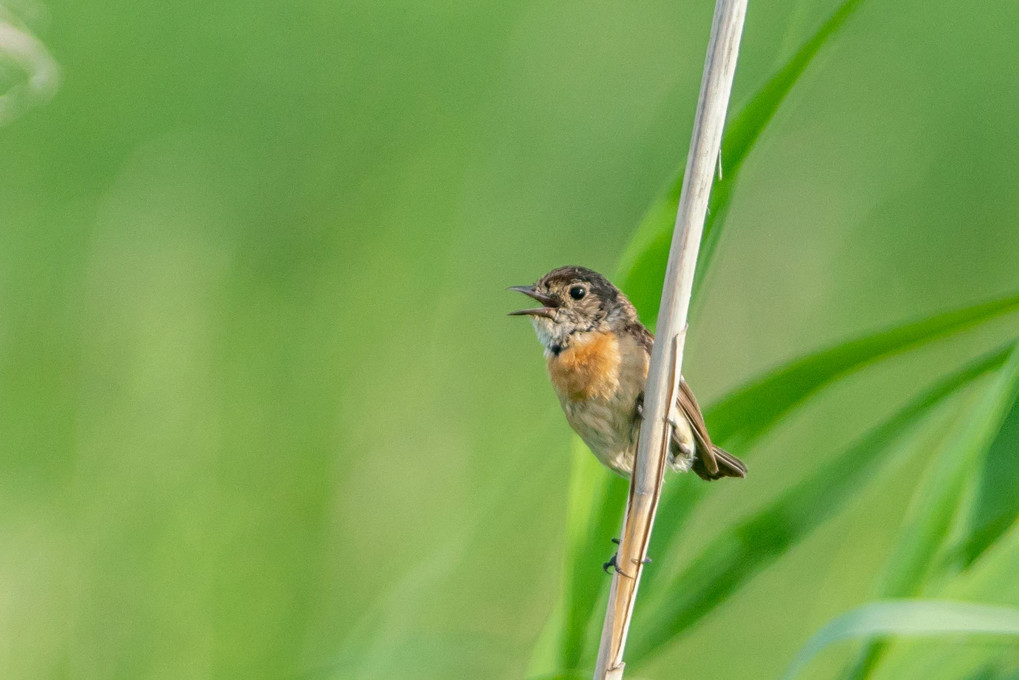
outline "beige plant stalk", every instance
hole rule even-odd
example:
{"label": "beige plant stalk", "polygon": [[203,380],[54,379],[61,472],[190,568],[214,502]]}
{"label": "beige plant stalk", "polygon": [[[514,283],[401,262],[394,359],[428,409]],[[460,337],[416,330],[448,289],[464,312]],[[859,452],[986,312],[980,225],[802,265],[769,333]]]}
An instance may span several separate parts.
{"label": "beige plant stalk", "polygon": [[671,425],[675,409],[675,393],[680,378],[687,320],[695,269],[715,166],[719,159],[721,141],[748,0],[717,0],[663,290],[655,343],[652,351],[643,406],[644,414],[617,558],[619,570],[613,577],[594,678],[598,680],[621,680],[624,671],[623,653],[661,489]]}

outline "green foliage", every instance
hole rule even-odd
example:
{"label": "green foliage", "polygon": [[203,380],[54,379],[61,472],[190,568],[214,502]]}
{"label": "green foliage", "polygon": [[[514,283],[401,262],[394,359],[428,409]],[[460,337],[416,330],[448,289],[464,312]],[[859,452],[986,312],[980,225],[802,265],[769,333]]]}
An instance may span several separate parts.
{"label": "green foliage", "polygon": [[[1003,362],[1004,350],[946,377],[825,467],[759,514],[726,531],[673,584],[674,594],[660,610],[648,615],[647,628],[637,620],[643,634],[631,637],[629,657],[637,659],[677,636],[717,606],[769,562],[776,559],[828,516],[866,481],[867,464],[881,461],[877,454],[893,437],[954,391]],[[934,341],[948,333],[959,332],[1014,309],[1019,301],[1013,296],[899,326],[834,346],[790,363],[720,401],[707,412],[722,415],[722,422],[755,424],[742,439],[739,451],[749,451],[759,437],[811,394],[837,379],[883,358]],[[588,617],[595,615],[600,598],[590,595],[606,588],[606,579],[599,579],[591,568],[608,549],[607,536],[619,520],[618,510],[626,496],[626,485],[620,480],[601,482],[590,456],[574,456],[574,483],[571,489],[571,524],[582,538],[571,543],[566,558],[574,576],[565,584],[571,625],[564,634],[560,659],[566,669],[586,657],[598,636]],[[668,555],[681,537],[682,527],[705,492],[703,486],[671,485],[665,488],[656,526],[656,550]],[[645,575],[646,590],[664,587],[660,570],[651,570]],[[723,445],[731,446],[728,439],[718,438]],[[746,395],[769,395],[755,400]]]}
{"label": "green foliage", "polygon": [[881,594],[890,597],[903,597],[915,595],[926,580],[939,551],[943,548],[953,515],[957,512],[966,482],[982,464],[990,446],[1000,431],[1005,416],[1014,406],[1019,388],[1019,348],[1017,348],[997,378],[959,419],[955,430],[950,433],[932,457],[922,478],[918,480],[912,501],[889,562]]}
{"label": "green foliage", "polygon": [[[519,302],[502,290],[564,263],[615,272],[649,320],[655,315],[678,184],[653,201],[683,158],[702,65],[712,3],[427,2],[169,3],[159,0],[0,0],[0,109],[22,80],[18,35],[34,35],[60,66],[57,94],[0,113],[0,623],[0,678],[264,678],[438,680],[452,678],[589,677],[609,579],[600,570],[618,530],[625,483],[607,474],[579,444],[572,451],[530,327],[503,315]],[[1016,336],[1007,295],[1018,290],[1019,88],[1014,88],[1015,3],[932,3],[918,8],[899,2],[752,3],[700,268],[689,367],[702,391],[771,376],[773,390],[714,403],[707,424],[752,465],[748,480],[710,484],[670,474],[635,618],[627,678],[775,678],[822,623],[875,597],[907,501],[940,445],[926,447],[991,379],[976,358]],[[920,592],[921,597],[1019,607],[1015,405],[986,453],[978,454]],[[1019,658],[983,645],[930,646],[889,639],[870,680],[1016,680]],[[826,650],[807,670],[844,670],[856,646]],[[795,369],[786,359],[812,356],[839,338],[871,338]],[[889,423],[905,425],[872,449],[859,448]],[[919,319],[911,333],[882,336],[893,323]],[[683,591],[678,579],[702,579],[703,592]]]}
{"label": "green foliage", "polygon": [[816,654],[828,645],[847,639],[886,636],[932,635],[987,635],[1019,638],[1019,608],[1015,608],[945,601],[901,600],[874,603],[861,606],[834,619],[815,634],[797,655],[784,677],[790,680],[799,674]]}
{"label": "green foliage", "polygon": [[872,362],[927,343],[948,334],[965,330],[976,324],[1019,309],[1019,295],[1014,295],[952,311],[851,341],[791,362],[785,366],[735,391],[708,409],[706,415],[719,441],[736,450],[743,450],[759,438],[795,405],[800,403],[820,388],[843,376]]}
{"label": "green foliage", "polygon": [[811,532],[835,514],[872,479],[881,478],[882,467],[896,464],[904,450],[900,445],[931,410],[984,374],[1001,366],[1009,353],[999,352],[962,368],[923,392],[888,419],[757,512],[723,529],[669,584],[657,607],[643,616],[630,648],[630,657],[636,661],[684,633],[694,624],[722,604],[751,578],[798,544]]}
{"label": "green foliage", "polygon": [[[1006,416],[1019,402],[1019,346],[996,380],[966,413],[958,418],[956,429],[947,436],[918,483],[896,545],[889,558],[879,593],[881,597],[906,597],[920,594],[929,583],[937,581],[941,574],[936,573],[937,558],[946,550],[953,518],[959,514],[965,485],[972,477],[972,470],[984,468],[988,451],[995,440],[999,439]],[[849,674],[850,678],[865,679],[876,666],[884,650],[881,644],[869,646]],[[969,535],[976,536],[970,529]]]}
{"label": "green foliage", "polygon": [[984,458],[970,530],[971,536],[963,548],[965,565],[971,565],[1009,528],[1019,514],[1019,493],[1014,493],[1019,487],[1019,400],[1015,400],[1002,425],[997,437]]}
{"label": "green foliage", "polygon": [[[588,565],[606,550],[605,537],[620,520],[616,511],[626,493],[626,485],[620,482],[604,483],[597,481],[596,465],[588,458],[574,458],[572,477],[575,481],[571,488],[571,526],[579,522],[573,516],[593,519],[581,531],[582,538],[571,538],[566,550],[566,570],[575,577],[567,580],[561,601],[570,623],[561,634],[559,667],[572,668],[583,659],[590,636],[585,622],[590,620],[598,601],[590,594],[601,587],[593,583]],[[732,187],[744,160],[797,80],[824,44],[834,36],[862,0],[846,0],[775,75],[769,79],[727,127],[723,142],[722,154],[727,170],[713,188],[704,233],[704,244],[715,243],[722,229]],[[617,279],[646,321],[651,322],[656,314],[683,177],[682,167],[668,189],[648,210],[622,258]],[[698,267],[699,276],[709,267],[709,257],[702,257]],[[678,507],[667,509],[672,517],[686,516]],[[591,506],[600,509],[595,515],[585,508]],[[713,248],[704,251],[709,255]]]}
{"label": "green foliage", "polygon": [[[607,576],[600,570],[591,568],[601,554],[608,556],[613,546],[605,539],[605,529],[619,522],[619,506],[625,499],[628,485],[622,477],[606,475],[600,465],[593,465],[590,454],[579,439],[575,439],[568,512],[570,524],[567,536],[575,537],[565,553],[573,558],[567,562],[570,568],[566,584],[567,592],[578,595],[567,600],[569,607],[561,647],[560,665],[564,668],[575,668],[581,664],[588,639],[597,634],[595,613],[601,598],[579,597],[581,593],[596,593],[603,590]],[[592,492],[596,497],[607,499],[599,504],[591,503]]]}
{"label": "green foliage", "polygon": [[[754,514],[723,530],[675,576],[649,569],[644,578],[645,609],[635,619],[626,657],[636,663],[678,639],[706,615],[719,607],[766,566],[775,562],[831,517],[874,477],[874,468],[894,462],[927,413],[957,391],[968,387],[982,375],[1001,366],[1008,353],[1007,349],[948,374],[854,444]],[[714,438],[725,447],[745,453],[796,409],[824,388],[881,360],[912,350],[1019,309],[1019,295],[1009,295],[908,323],[830,347],[795,360],[751,382],[705,410]],[[567,612],[562,630],[546,629],[546,635],[558,638],[556,668],[576,668],[593,657],[607,582],[591,569],[610,550],[606,540],[616,529],[627,486],[619,480],[600,481],[592,459],[574,455],[568,520],[571,530],[565,554],[566,580],[559,607]],[[863,2],[850,0],[839,5],[819,29],[753,97],[727,127],[723,147],[725,173],[713,188],[697,277],[702,280],[718,244],[736,180],[747,156],[790,91],[821,48],[832,38]],[[619,281],[646,320],[652,318],[657,307],[682,180],[681,172],[645,215],[622,259]],[[938,481],[940,508],[919,521],[930,524],[921,532],[929,542],[947,534],[946,512],[956,506],[965,461],[978,460],[1001,423],[974,417],[944,461],[953,461],[952,484]],[[656,526],[656,550],[663,554],[676,553],[684,526],[706,493],[703,487],[674,483],[665,488]],[[983,493],[967,549],[971,557],[1001,534],[1016,515],[1012,502],[1002,504],[1000,492]],[[1012,471],[1013,460],[999,450],[994,459]],[[1007,396],[1001,396],[995,407],[1010,404]],[[992,472],[983,487],[995,483]],[[903,538],[907,544],[921,539]]]}
{"label": "green foliage", "polygon": [[[721,235],[737,178],[746,159],[792,89],[822,48],[832,40],[854,12],[863,4],[863,0],[844,0],[789,60],[751,97],[747,103],[727,124],[723,138],[721,154],[724,170],[712,187],[704,228],[695,282],[701,281],[709,267]],[[665,192],[653,204],[644,216],[634,236],[623,255],[619,269],[621,285],[647,322],[653,321],[657,313],[683,180],[684,166],[681,166]]]}

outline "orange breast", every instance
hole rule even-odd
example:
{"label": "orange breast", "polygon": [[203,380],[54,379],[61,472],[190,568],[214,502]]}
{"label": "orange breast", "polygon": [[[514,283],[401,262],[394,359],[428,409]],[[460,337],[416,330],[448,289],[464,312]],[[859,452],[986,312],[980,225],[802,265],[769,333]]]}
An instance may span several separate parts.
{"label": "orange breast", "polygon": [[572,344],[557,356],[550,356],[547,361],[548,369],[553,386],[560,398],[567,398],[573,401],[595,398],[608,399],[614,395],[619,386],[621,357],[619,344],[613,333],[590,333],[576,338]]}

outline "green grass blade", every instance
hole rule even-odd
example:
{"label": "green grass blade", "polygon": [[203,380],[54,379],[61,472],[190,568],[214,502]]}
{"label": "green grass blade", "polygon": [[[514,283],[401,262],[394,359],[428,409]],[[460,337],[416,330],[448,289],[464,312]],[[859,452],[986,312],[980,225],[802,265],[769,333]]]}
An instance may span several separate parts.
{"label": "green grass blade", "polygon": [[1019,345],[1017,345],[997,378],[981,397],[972,410],[933,461],[931,467],[917,488],[889,566],[882,590],[882,595],[895,597],[915,594],[920,588],[946,533],[965,481],[980,464],[1019,394]]}
{"label": "green grass blade", "polygon": [[[1019,309],[1018,295],[975,305],[852,340],[799,359],[751,383],[708,409],[707,418],[715,438],[723,445],[746,454],[753,443],[790,411],[826,385],[856,369],[939,337],[962,331],[1000,315]],[[590,618],[607,583],[597,581],[592,575],[596,566],[609,554],[606,540],[618,532],[626,484],[618,481],[611,489],[601,486],[605,474],[577,439],[579,453],[575,453],[568,524],[584,531],[583,537],[570,536],[565,558],[566,581],[560,605],[569,623],[560,636],[559,668],[572,668],[583,659],[593,638],[589,628]],[[705,490],[695,484],[674,480],[665,489],[657,520],[658,551],[668,554],[682,527]],[[658,575],[646,575],[648,589],[654,590]],[[600,512],[594,514],[587,508],[597,508]]]}
{"label": "green grass blade", "polygon": [[[747,106],[732,119],[723,141],[722,157],[726,167],[724,178],[714,189],[705,226],[706,243],[712,244],[717,238],[736,177],[747,155],[788,93],[823,45],[831,39],[853,11],[861,4],[861,0],[846,0],[836,10],[793,56],[751,99]],[[592,506],[604,510],[582,540],[574,540],[565,557],[565,566],[568,579],[558,610],[564,612],[569,625],[562,637],[560,660],[569,669],[581,658],[587,627],[579,625],[584,616],[589,618],[604,584],[591,587],[590,578],[585,571],[596,553],[601,550],[601,537],[614,532],[619,519],[604,508],[621,508],[608,489],[600,490],[595,482],[585,475],[586,481],[573,490],[576,498],[587,498]],[[647,320],[651,321],[657,313],[665,265],[677,208],[683,171],[668,190],[650,207],[623,257],[617,278]],[[710,259],[702,256],[697,275],[704,275]]]}
{"label": "green grass blade", "polygon": [[727,600],[729,596],[839,510],[859,488],[873,479],[875,466],[886,464],[896,457],[887,454],[887,449],[935,406],[982,375],[1001,366],[1010,352],[1005,350],[971,363],[939,381],[849,448],[755,514],[723,530],[672,582],[653,611],[635,621],[638,632],[630,636],[630,658],[634,660],[647,656],[685,632],[694,624]]}
{"label": "green grass blade", "polygon": [[866,604],[838,617],[827,624],[812,637],[797,654],[784,676],[784,680],[790,680],[798,675],[821,650],[834,643],[850,639],[895,636],[964,635],[986,635],[1019,637],[1019,609],[1014,608],[962,602],[927,600],[895,600]]}
{"label": "green grass blade", "polygon": [[[572,544],[568,547],[566,570],[568,597],[566,601],[565,629],[563,633],[559,668],[572,669],[580,666],[589,639],[597,633],[592,633],[593,614],[600,600],[598,594],[607,587],[609,579],[599,566],[611,555],[614,547],[606,538],[618,534],[622,518],[621,511],[627,494],[627,482],[620,477],[608,474],[590,453],[580,440],[576,439],[574,445],[574,478],[571,487],[567,534]],[[604,499],[599,504],[592,504],[591,498]]]}
{"label": "green grass blade", "polygon": [[1019,518],[966,570],[956,576],[939,592],[938,596],[960,599],[989,599],[1019,607],[1019,579],[1015,578],[1019,571]]}
{"label": "green grass blade", "polygon": [[[604,575],[597,566],[611,554],[612,545],[607,539],[618,531],[619,513],[626,496],[626,481],[607,474],[578,437],[573,437],[571,444],[571,467],[567,506],[563,571],[563,585],[558,599],[532,651],[529,667],[531,674],[565,671],[579,667],[594,618],[593,613],[598,604]],[[596,504],[592,499],[602,499]]]}
{"label": "green grass blade", "polygon": [[963,551],[963,564],[970,565],[1009,528],[1019,516],[1019,464],[1019,399],[1006,417],[994,442],[988,451],[982,471],[975,511],[972,520],[972,533]]}
{"label": "green grass blade", "polygon": [[714,438],[727,448],[738,452],[742,451],[774,425],[791,409],[822,387],[853,370],[944,336],[964,330],[985,321],[1019,309],[1019,294],[958,309],[846,342],[796,360],[730,394],[707,410],[706,417]]}
{"label": "green grass blade", "polygon": [[978,560],[985,551],[996,543],[1006,531],[1012,529],[1019,516],[1019,494],[1015,493],[1019,486],[1019,398],[1017,398],[985,456],[983,465],[976,488],[970,491],[976,499],[970,504],[961,503],[956,523],[961,526],[963,535],[956,538],[956,544],[948,550],[944,563],[959,570],[965,570]]}
{"label": "green grass blade", "polygon": [[[714,438],[723,446],[744,456],[751,452],[752,445],[792,410],[822,388],[854,370],[950,334],[963,331],[983,322],[1019,309],[1019,294],[952,311],[847,341],[800,358],[754,380],[706,409],[706,418]],[[705,491],[701,485],[673,484],[665,487],[656,522],[658,528],[656,535],[665,537],[664,552],[669,552],[691,510]],[[644,577],[653,584],[655,577]]]}
{"label": "green grass blade", "polygon": [[[927,595],[941,599],[982,602],[1019,608],[1019,546],[1019,522],[1017,522],[986,550],[979,559],[963,572],[956,575],[942,587]],[[953,646],[920,646],[891,644],[875,674],[882,678],[923,678],[927,680],[966,678],[973,677],[974,669],[1000,666],[1001,657],[1012,660],[1008,665],[1014,666],[1017,659],[1014,650],[989,648],[977,645],[963,650]],[[987,677],[1002,678],[1001,674],[996,672]]]}
{"label": "green grass blade", "polygon": [[[724,177],[713,190],[705,231],[705,253],[698,267],[698,276],[702,276],[710,265],[710,255],[721,231],[722,221],[740,167],[788,93],[819,51],[838,31],[853,12],[862,4],[862,0],[845,0],[795,54],[750,100],[746,107],[732,118],[723,143]],[[578,625],[585,617],[589,619],[604,583],[592,587],[587,570],[592,562],[597,564],[603,552],[604,537],[613,535],[618,530],[620,501],[599,488],[596,482],[589,479],[574,491],[577,498],[588,498],[591,506],[602,509],[584,540],[573,540],[565,558],[567,581],[559,608],[571,623],[561,638],[560,661],[571,665],[581,658],[588,627]],[[652,205],[623,257],[618,280],[646,319],[650,321],[657,312],[665,266],[682,179],[678,177],[662,197]],[[695,504],[697,496],[682,497],[672,493],[672,504],[690,507]],[[775,421],[796,404],[790,403],[772,415]],[[730,415],[741,404],[737,401],[729,410]],[[792,374],[789,378],[798,379],[801,374]],[[716,435],[721,443],[727,440]],[[576,583],[570,575],[576,575]]]}
{"label": "green grass blade", "polygon": [[[723,178],[716,181],[712,188],[697,271],[698,282],[706,273],[722,230],[725,215],[742,165],[790,91],[822,47],[829,42],[861,4],[863,0],[845,0],[778,72],[765,83],[727,125],[722,146]],[[648,322],[657,314],[661,291],[684,173],[681,168],[664,194],[657,199],[644,216],[633,239],[622,257],[620,284]]]}
{"label": "green grass blade", "polygon": [[[984,457],[1019,394],[1019,345],[1016,345],[996,379],[958,423],[930,465],[916,489],[880,588],[882,597],[904,597],[920,593],[932,570],[938,556],[943,550],[960,497],[972,470],[980,468]],[[882,644],[868,646],[846,676],[856,680],[867,677],[876,666],[886,649]]]}

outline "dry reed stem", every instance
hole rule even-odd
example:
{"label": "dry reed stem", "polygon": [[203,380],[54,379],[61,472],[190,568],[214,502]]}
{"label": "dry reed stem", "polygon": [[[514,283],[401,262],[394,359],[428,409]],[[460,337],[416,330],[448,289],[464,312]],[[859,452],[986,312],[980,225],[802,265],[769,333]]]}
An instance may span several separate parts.
{"label": "dry reed stem", "polygon": [[713,176],[719,157],[721,140],[748,0],[717,0],[663,290],[656,340],[653,348],[643,406],[644,416],[616,562],[620,570],[613,577],[594,676],[594,680],[621,680],[624,668],[623,653],[660,493],[670,432],[668,421],[675,408],[674,395],[681,372],[687,320],[696,264]]}

